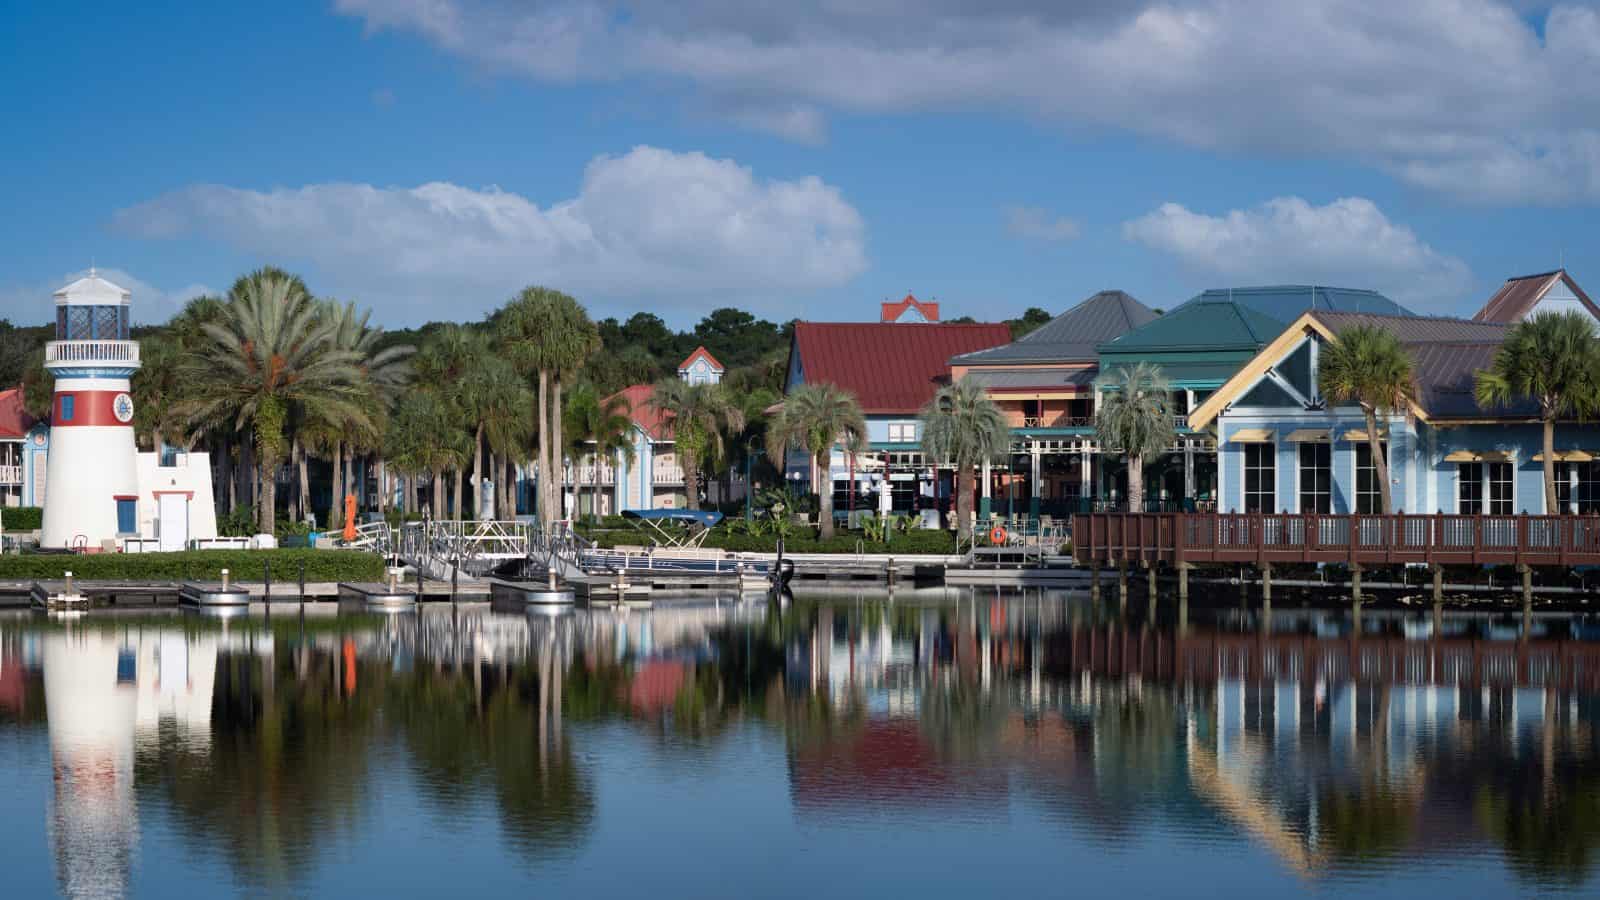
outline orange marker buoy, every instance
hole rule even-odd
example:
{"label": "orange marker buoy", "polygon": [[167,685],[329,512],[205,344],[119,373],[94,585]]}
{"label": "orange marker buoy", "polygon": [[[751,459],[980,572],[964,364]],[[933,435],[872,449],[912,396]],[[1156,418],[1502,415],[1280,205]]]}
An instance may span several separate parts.
{"label": "orange marker buoy", "polygon": [[356,537],[356,525],[354,520],[356,512],[356,499],[354,495],[347,494],[344,500],[344,522],[342,536],[345,542],[353,542]]}

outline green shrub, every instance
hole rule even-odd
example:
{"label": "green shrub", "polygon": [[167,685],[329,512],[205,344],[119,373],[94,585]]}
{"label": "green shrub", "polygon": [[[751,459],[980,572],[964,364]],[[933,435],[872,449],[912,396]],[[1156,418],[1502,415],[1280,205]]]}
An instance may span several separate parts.
{"label": "green shrub", "polygon": [[378,581],[383,577],[383,559],[375,554],[350,550],[313,550],[300,548],[267,550],[210,550],[121,554],[29,554],[0,556],[0,579],[15,580],[60,578],[66,570],[73,572],[75,577],[91,580],[218,580],[221,568],[229,568],[232,578],[247,581],[263,581],[265,566],[270,565],[273,581],[287,583],[298,579],[300,563],[304,562],[307,582]]}
{"label": "green shrub", "polygon": [[42,528],[42,507],[7,507],[0,510],[0,523],[6,531],[17,532],[24,532],[36,530]]}

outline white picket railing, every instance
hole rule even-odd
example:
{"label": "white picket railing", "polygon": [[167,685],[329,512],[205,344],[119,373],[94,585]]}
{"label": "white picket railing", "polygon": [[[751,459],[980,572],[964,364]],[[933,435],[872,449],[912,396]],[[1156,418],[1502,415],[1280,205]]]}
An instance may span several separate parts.
{"label": "white picket railing", "polygon": [[135,341],[78,340],[74,341],[53,341],[46,344],[46,363],[102,362],[125,363],[138,363],[140,359],[139,343]]}

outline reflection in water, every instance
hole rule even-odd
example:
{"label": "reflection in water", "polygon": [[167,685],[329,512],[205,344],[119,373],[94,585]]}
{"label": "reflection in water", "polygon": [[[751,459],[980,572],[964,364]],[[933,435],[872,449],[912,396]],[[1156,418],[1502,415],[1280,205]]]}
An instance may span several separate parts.
{"label": "reflection in water", "polygon": [[[1600,767],[1594,735],[1600,695],[1600,644],[1583,641],[1585,621],[1547,621],[1530,641],[1496,639],[1497,622],[1459,618],[1435,635],[1425,619],[1366,617],[1358,636],[1337,617],[1280,614],[1268,625],[1232,614],[1179,631],[1064,596],[932,598],[903,593],[894,601],[857,598],[515,615],[439,606],[381,618],[320,613],[216,622],[188,617],[0,620],[0,733],[37,719],[39,684],[48,725],[52,791],[47,823],[59,890],[70,895],[122,893],[154,866],[220,859],[234,888],[314,893],[331,859],[390,865],[381,843],[399,824],[378,807],[399,791],[435,829],[490,833],[507,860],[581,883],[595,868],[574,864],[593,844],[655,840],[600,800],[616,778],[635,809],[684,800],[674,783],[687,779],[731,817],[749,812],[713,761],[728,746],[771,746],[784,764],[755,773],[784,785],[785,815],[807,828],[983,827],[969,841],[1067,841],[1126,854],[1153,834],[1248,865],[1251,853],[1272,857],[1282,878],[1336,885],[1448,866],[1487,865],[1543,889],[1593,888],[1600,831]],[[175,830],[184,852],[149,860],[149,823]],[[862,837],[824,862],[843,867],[871,858],[872,838]]]}

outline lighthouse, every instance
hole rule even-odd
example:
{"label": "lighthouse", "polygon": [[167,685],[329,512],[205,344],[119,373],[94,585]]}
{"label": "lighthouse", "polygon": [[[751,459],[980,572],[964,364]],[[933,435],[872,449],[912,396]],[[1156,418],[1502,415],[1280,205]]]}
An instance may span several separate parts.
{"label": "lighthouse", "polygon": [[93,551],[116,548],[118,537],[137,537],[140,530],[138,455],[135,440],[130,378],[139,365],[139,344],[129,334],[130,292],[91,271],[55,293],[55,340],[46,345],[46,367],[55,378],[41,543],[44,547],[74,547]]}

